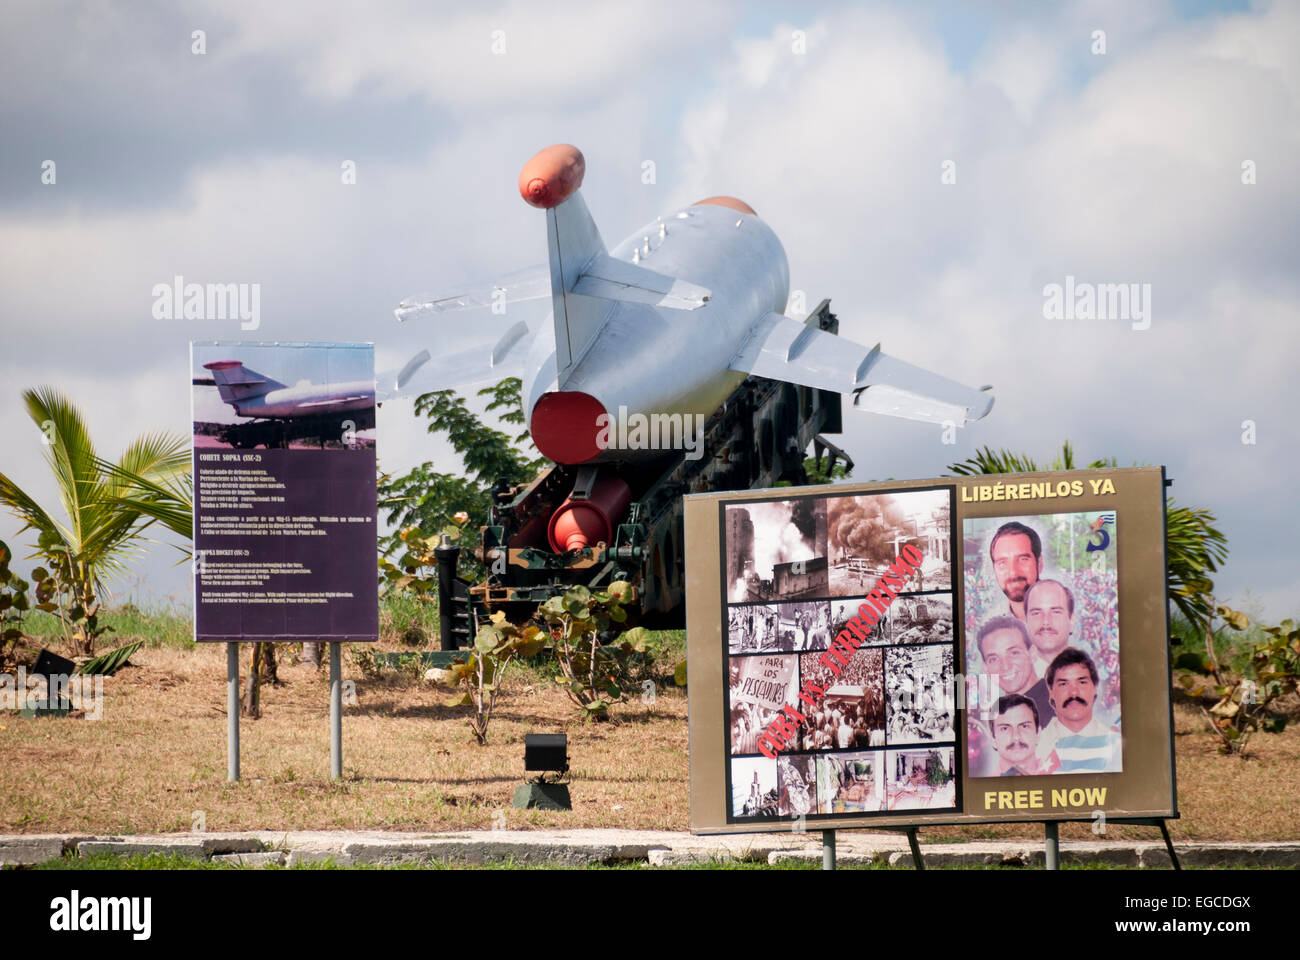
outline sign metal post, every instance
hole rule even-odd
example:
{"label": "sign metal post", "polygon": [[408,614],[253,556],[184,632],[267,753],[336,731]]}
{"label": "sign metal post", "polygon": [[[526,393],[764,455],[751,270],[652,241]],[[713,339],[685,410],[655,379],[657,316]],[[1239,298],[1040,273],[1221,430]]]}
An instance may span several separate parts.
{"label": "sign metal post", "polygon": [[337,642],[330,642],[330,728],[331,750],[331,780],[342,780],[342,748],[341,725],[342,702],[341,693],[341,644]]}
{"label": "sign metal post", "polygon": [[235,782],[240,779],[239,732],[239,644],[230,641],[227,645],[227,708],[228,720],[227,729],[228,781]]}

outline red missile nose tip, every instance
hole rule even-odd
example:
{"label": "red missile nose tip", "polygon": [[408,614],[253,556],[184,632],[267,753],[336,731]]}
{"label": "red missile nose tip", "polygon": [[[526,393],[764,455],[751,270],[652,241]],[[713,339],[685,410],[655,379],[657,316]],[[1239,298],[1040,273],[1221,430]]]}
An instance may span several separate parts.
{"label": "red missile nose tip", "polygon": [[524,165],[519,176],[519,188],[522,198],[532,206],[545,209],[557,206],[574,193],[581,185],[585,171],[585,160],[580,150],[570,144],[558,144],[546,148],[539,152]]}

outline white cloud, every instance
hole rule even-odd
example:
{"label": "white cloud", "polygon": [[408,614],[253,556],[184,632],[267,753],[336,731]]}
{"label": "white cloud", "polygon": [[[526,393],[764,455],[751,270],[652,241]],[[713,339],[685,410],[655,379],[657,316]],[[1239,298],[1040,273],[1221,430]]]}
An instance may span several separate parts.
{"label": "white cloud", "polygon": [[335,3],[326,8],[311,2],[231,4],[223,0],[206,3],[209,16],[234,28],[228,50],[212,44],[214,55],[236,58],[255,53],[287,58],[305,87],[321,98],[343,98],[365,91],[392,98],[419,96],[456,112],[513,109],[522,105],[553,112],[575,102],[602,100],[612,92],[635,91],[649,97],[672,82],[671,68],[708,50],[730,19],[729,7],[678,1],[637,5],[558,3],[541,8],[521,0],[467,11],[464,5],[444,3]]}
{"label": "white cloud", "polygon": [[[519,201],[514,180],[524,159],[550,142],[577,142],[589,159],[585,194],[608,243],[672,205],[723,192],[751,202],[787,246],[793,283],[812,303],[831,295],[845,334],[971,384],[996,384],[995,412],[948,448],[929,427],[847,413],[845,443],[864,478],[933,475],[985,442],[1049,458],[1068,435],[1083,455],[1169,463],[1179,501],[1216,508],[1236,546],[1223,584],[1256,587],[1274,603],[1295,595],[1281,550],[1249,549],[1275,533],[1300,457],[1289,397],[1300,310],[1293,260],[1300,201],[1293,172],[1300,157],[1300,10],[1290,5],[1184,23],[1161,5],[1089,2],[995,21],[968,73],[954,68],[933,25],[907,7],[821,11],[802,22],[736,29],[732,9],[695,4],[547,8],[512,3],[473,12],[421,5],[210,4],[191,16],[208,31],[210,80],[186,58],[183,96],[167,96],[176,61],[143,55],[172,41],[103,8],[89,8],[65,41],[86,56],[57,66],[47,53],[58,34],[28,7],[18,16],[35,57],[7,30],[11,65],[90,95],[110,118],[156,108],[182,144],[215,117],[249,119],[249,145],[189,168],[188,195],[155,209],[52,213],[39,204],[0,222],[0,304],[6,348],[0,356],[0,420],[26,428],[16,393],[26,384],[53,383],[84,403],[107,452],[147,428],[185,429],[188,403],[175,401],[191,337],[377,340],[381,367],[404,348],[445,346],[447,328],[397,329],[390,310],[399,297],[537,263],[545,256],[539,217]],[[410,155],[402,126],[358,161],[358,186],[341,186],[336,145],[264,146],[258,111],[224,80],[249,68],[266,72],[266,98],[389,107],[406,102],[425,123],[431,106],[447,119],[429,150]],[[196,282],[262,282],[263,329],[243,334],[235,324],[163,324],[150,318],[151,287],[179,273]],[[1148,332],[1117,321],[1044,321],[1041,288],[1069,274],[1088,282],[1151,282],[1155,314]],[[381,412],[380,456],[399,470],[428,455],[423,426],[394,406]],[[2,469],[39,488],[43,471],[12,444]],[[29,91],[0,89],[0,110],[21,110]],[[1087,53],[1091,29],[1107,30],[1107,56]],[[1259,444],[1242,448],[1239,423],[1257,420]],[[657,161],[657,185],[640,183],[642,159]],[[491,30],[505,29],[507,54],[491,54]],[[1255,160],[1259,183],[1242,185],[1240,163]],[[807,55],[791,51],[793,27],[807,31]],[[129,50],[119,70],[92,57]],[[956,163],[957,184],[939,182],[947,160]]]}
{"label": "white cloud", "polygon": [[[932,37],[890,11],[844,11],[817,21],[818,54],[801,68],[791,57],[759,62],[751,45],[740,45],[718,89],[701,92],[681,128],[692,184],[744,197],[779,231],[791,261],[792,284],[813,302],[830,294],[844,334],[972,384],[995,383],[998,402],[989,419],[968,429],[958,448],[941,446],[936,429],[847,417],[845,442],[863,478],[932,475],[985,442],[1050,458],[1068,436],[1082,456],[1168,464],[1180,502],[1213,507],[1242,548],[1222,575],[1224,585],[1265,584],[1275,599],[1287,578],[1249,546],[1288,498],[1300,437],[1288,410],[1292,370],[1300,342],[1300,298],[1291,261],[1300,203],[1295,179],[1281,172],[1297,168],[1296,10],[1289,8],[1191,23],[1094,4],[996,32],[967,77],[955,74]],[[1124,321],[1050,321],[1043,319],[1043,285],[1069,275],[1086,282],[1152,284],[1153,327],[1140,332]],[[1252,411],[1269,425],[1269,442],[1243,449],[1239,425]],[[1108,29],[1108,57],[1088,62],[1089,23]],[[1240,163],[1250,157],[1273,175],[1253,186],[1242,185]],[[940,185],[941,161],[956,162],[957,184]],[[766,83],[755,86],[756,61],[768,69]],[[776,30],[767,48],[779,51],[784,35]]]}

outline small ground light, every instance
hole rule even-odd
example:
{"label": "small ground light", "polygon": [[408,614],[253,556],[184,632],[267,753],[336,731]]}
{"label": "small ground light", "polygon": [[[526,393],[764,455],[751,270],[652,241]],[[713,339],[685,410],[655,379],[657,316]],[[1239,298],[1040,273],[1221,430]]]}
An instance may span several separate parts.
{"label": "small ground light", "polygon": [[32,676],[44,678],[46,685],[46,699],[31,703],[24,701],[25,705],[22,709],[23,716],[30,717],[39,715],[62,716],[68,714],[71,708],[71,703],[67,696],[66,682],[76,671],[77,667],[76,663],[51,652],[43,648],[30,672]]}
{"label": "small ground light", "polygon": [[[567,783],[558,782],[569,770],[567,751],[567,734],[525,734],[525,771],[539,773],[536,779],[518,786],[514,794],[512,806],[517,809],[531,808],[561,810],[571,810],[571,802]],[[555,774],[553,782],[547,782],[546,777],[549,772]]]}

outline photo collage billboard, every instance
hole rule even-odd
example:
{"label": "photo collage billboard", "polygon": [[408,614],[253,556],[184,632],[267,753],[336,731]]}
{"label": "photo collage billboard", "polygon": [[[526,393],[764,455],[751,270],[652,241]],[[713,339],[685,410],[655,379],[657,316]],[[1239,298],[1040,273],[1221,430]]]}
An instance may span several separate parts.
{"label": "photo collage billboard", "polygon": [[1170,815],[1175,812],[1164,580],[1163,472],[1148,468],[703,494],[687,498],[688,616],[693,829],[704,833],[782,829],[782,825],[964,822]]}

